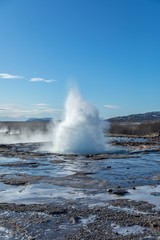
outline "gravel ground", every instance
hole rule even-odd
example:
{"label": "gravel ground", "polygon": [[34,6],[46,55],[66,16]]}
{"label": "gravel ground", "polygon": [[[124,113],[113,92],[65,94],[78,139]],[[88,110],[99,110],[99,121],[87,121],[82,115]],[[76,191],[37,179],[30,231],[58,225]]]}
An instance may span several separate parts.
{"label": "gravel ground", "polygon": [[[110,240],[114,239],[125,240],[156,240],[160,239],[160,209],[153,204],[144,201],[127,199],[128,189],[135,189],[142,183],[156,185],[160,185],[160,177],[157,167],[150,174],[150,172],[143,176],[139,172],[139,177],[132,175],[132,165],[127,162],[125,166],[126,178],[118,177],[114,183],[108,174],[114,175],[114,161],[131,159],[133,161],[139,158],[139,154],[144,156],[149,150],[151,154],[156,152],[156,162],[158,167],[160,154],[159,146],[152,143],[135,143],[127,144],[127,147],[135,151],[94,155],[85,155],[79,160],[82,165],[80,169],[76,166],[71,172],[63,176],[45,175],[42,174],[46,167],[65,166],[72,166],[72,162],[77,164],[77,155],[57,155],[53,157],[54,154],[38,152],[36,151],[38,144],[27,145],[23,144],[0,145],[0,156],[9,159],[15,158],[15,161],[8,162],[0,161],[0,183],[6,187],[15,187],[15,192],[20,187],[25,189],[36,184],[49,184],[53,191],[55,186],[74,189],[76,196],[78,190],[82,191],[84,195],[73,198],[73,193],[69,199],[64,196],[54,199],[54,195],[50,194],[51,196],[50,200],[36,203],[36,197],[33,203],[21,203],[16,200],[12,202],[8,200],[4,201],[3,197],[5,192],[5,188],[0,190],[0,240],[52,240],[56,239],[63,240],[85,240],[89,239],[94,240]],[[91,194],[96,197],[99,194],[107,193],[111,198],[102,201],[88,199]],[[159,199],[160,192],[155,192],[155,198]],[[114,142],[117,146],[120,142]],[[115,171],[119,171],[118,166]],[[99,176],[99,172],[104,173]],[[37,201],[39,196],[37,194]],[[116,178],[117,175],[112,177]],[[28,173],[33,172],[33,174]]]}

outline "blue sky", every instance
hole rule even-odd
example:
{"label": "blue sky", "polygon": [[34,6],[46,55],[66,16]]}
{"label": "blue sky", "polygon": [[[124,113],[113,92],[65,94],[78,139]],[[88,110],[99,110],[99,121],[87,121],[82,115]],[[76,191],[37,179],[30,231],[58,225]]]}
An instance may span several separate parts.
{"label": "blue sky", "polygon": [[101,117],[106,118],[116,116],[160,110],[160,0],[0,0],[0,120],[9,119],[26,119],[30,117],[49,117],[60,118],[67,93],[73,82],[77,85],[83,98],[95,104],[99,110]]}

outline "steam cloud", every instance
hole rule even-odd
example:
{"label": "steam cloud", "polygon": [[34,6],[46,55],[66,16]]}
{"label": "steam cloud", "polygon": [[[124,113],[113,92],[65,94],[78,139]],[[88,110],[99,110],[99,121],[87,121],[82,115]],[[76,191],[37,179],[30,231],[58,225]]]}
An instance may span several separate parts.
{"label": "steam cloud", "polygon": [[47,142],[52,141],[53,132],[53,125],[51,122],[49,125],[48,123],[47,129],[44,131],[43,129],[39,129],[38,126],[35,130],[25,127],[15,127],[17,128],[12,127],[12,128],[5,126],[1,126],[0,129],[0,144],[11,144],[22,143],[26,143]]}
{"label": "steam cloud", "polygon": [[[35,125],[34,130],[24,124],[24,127],[10,127],[10,125],[0,125],[0,144],[4,143],[7,144],[12,143],[43,142],[45,145],[38,150],[49,151],[54,153],[69,154],[82,154],[101,153],[106,152],[106,144],[104,136],[104,122],[100,119],[99,114],[96,108],[91,104],[83,100],[78,92],[78,91],[72,89],[69,94],[66,100],[65,107],[65,111],[64,120],[57,124],[52,122],[49,124],[47,124],[47,129],[45,130]],[[51,142],[51,144],[48,143]]]}
{"label": "steam cloud", "polygon": [[97,153],[101,153],[106,151],[106,147],[105,140],[103,135],[104,125],[102,121],[99,116],[97,109],[91,104],[83,100],[78,92],[78,91],[72,89],[69,94],[66,101],[65,106],[65,113],[64,120],[58,124],[54,131],[53,142],[53,152],[66,154],[71,153],[82,154]]}

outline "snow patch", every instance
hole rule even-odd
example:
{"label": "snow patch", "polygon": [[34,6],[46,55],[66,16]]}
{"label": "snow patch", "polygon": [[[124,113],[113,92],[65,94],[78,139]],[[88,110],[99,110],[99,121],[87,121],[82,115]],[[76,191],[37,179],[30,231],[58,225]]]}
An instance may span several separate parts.
{"label": "snow patch", "polygon": [[117,233],[121,235],[126,236],[131,234],[135,235],[137,234],[144,233],[145,229],[145,228],[138,225],[126,226],[120,226],[115,224],[111,224],[111,227],[113,227],[113,232],[116,233]]}

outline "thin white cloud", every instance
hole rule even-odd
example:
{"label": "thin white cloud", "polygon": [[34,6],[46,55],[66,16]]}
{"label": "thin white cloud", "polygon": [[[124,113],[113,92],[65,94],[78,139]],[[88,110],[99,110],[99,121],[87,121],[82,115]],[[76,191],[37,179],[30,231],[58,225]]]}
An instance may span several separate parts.
{"label": "thin white cloud", "polygon": [[48,107],[48,104],[42,103],[38,103],[40,104],[34,104],[33,106],[40,108]]}
{"label": "thin white cloud", "polygon": [[46,104],[43,104],[43,107],[42,104],[37,104],[25,107],[17,105],[9,104],[2,104],[4,105],[0,105],[0,117],[4,117],[19,118],[23,118],[40,117],[53,116],[56,112],[60,112],[62,110],[58,109],[55,109]]}
{"label": "thin white cloud", "polygon": [[121,107],[117,105],[107,104],[103,106],[109,109],[119,109]]}
{"label": "thin white cloud", "polygon": [[52,79],[38,78],[40,77],[36,78],[32,78],[31,77],[30,82],[40,82],[49,83],[57,81],[53,79]]}
{"label": "thin white cloud", "polygon": [[3,79],[23,79],[23,77],[22,76],[14,75],[6,73],[0,73],[0,78]]}

